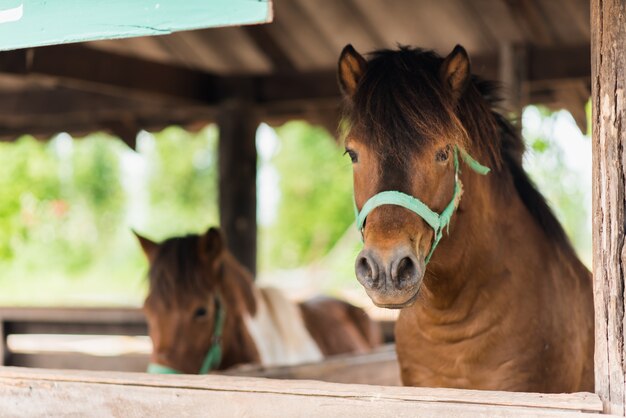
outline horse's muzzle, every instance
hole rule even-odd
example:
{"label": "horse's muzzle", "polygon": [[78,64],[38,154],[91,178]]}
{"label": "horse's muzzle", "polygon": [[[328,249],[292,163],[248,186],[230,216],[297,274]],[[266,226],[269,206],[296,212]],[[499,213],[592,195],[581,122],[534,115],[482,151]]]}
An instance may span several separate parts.
{"label": "horse's muzzle", "polygon": [[368,295],[377,306],[389,308],[400,308],[411,305],[415,300],[424,275],[425,264],[417,259],[408,248],[403,248],[384,252],[371,248],[366,248],[357,256],[355,270],[357,278],[364,287]]}

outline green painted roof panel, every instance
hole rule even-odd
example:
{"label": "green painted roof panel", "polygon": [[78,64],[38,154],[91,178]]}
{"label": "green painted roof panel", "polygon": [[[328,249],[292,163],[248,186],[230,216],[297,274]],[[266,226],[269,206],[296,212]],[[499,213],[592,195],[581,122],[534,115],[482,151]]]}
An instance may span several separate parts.
{"label": "green painted roof panel", "polygon": [[0,51],[29,47],[95,40],[168,34],[177,31],[214,27],[265,23],[272,20],[272,7],[271,0],[79,0],[0,0]]}

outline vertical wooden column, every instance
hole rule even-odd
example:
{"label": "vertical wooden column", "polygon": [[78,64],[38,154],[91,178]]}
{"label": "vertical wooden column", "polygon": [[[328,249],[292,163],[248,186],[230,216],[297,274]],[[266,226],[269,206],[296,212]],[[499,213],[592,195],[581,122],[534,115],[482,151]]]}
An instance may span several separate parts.
{"label": "vertical wooden column", "polygon": [[5,331],[4,320],[0,317],[0,366],[3,366],[7,365],[8,356],[7,337]]}
{"label": "vertical wooden column", "polygon": [[626,112],[624,91],[626,82],[626,4],[624,0],[591,0],[592,110],[593,196],[593,263],[596,340],[595,349],[595,379],[596,391],[603,401],[606,413],[625,416],[625,373],[624,338],[625,286],[624,273],[626,268],[625,227],[625,186]]}
{"label": "vertical wooden column", "polygon": [[499,49],[499,78],[504,88],[504,107],[507,111],[512,112],[515,118],[521,118],[523,107],[527,102],[527,92],[525,84],[527,77],[527,59],[526,48],[522,45],[507,43],[502,43]]}
{"label": "vertical wooden column", "polygon": [[247,103],[239,101],[228,101],[221,106],[218,118],[219,130],[219,203],[221,228],[225,234],[229,248],[237,259],[254,274],[256,274],[257,225],[256,220],[256,185],[257,157],[255,139],[258,123],[252,112],[251,106]]}

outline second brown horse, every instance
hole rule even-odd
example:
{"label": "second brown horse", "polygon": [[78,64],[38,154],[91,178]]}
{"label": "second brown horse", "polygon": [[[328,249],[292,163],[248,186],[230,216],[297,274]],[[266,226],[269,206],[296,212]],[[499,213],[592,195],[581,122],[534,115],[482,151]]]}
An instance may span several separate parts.
{"label": "second brown horse", "polygon": [[[150,263],[149,277],[151,286],[144,307],[153,344],[151,360],[153,372],[194,374],[215,369],[225,369],[238,364],[251,363],[266,365],[282,365],[318,361],[328,355],[352,352],[365,353],[381,342],[381,331],[362,309],[333,298],[318,298],[296,305],[287,300],[277,289],[256,287],[249,272],[240,265],[225,247],[220,231],[212,227],[205,234],[171,238],[159,244],[138,236],[141,245]],[[215,350],[220,352],[216,359],[213,355]]]}

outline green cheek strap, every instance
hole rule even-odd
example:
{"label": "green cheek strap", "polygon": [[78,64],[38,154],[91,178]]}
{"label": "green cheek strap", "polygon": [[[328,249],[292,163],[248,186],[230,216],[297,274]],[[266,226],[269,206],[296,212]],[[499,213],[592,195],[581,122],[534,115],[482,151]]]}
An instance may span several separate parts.
{"label": "green cheek strap", "polygon": [[461,180],[459,179],[460,167],[458,155],[460,154],[464,162],[474,171],[484,176],[490,172],[489,168],[480,164],[474,159],[464,150],[455,146],[453,155],[455,174],[455,181],[453,197],[450,202],[443,211],[439,214],[433,211],[424,203],[420,200],[414,197],[398,191],[383,191],[373,196],[365,202],[360,212],[359,212],[355,205],[356,219],[357,227],[363,236],[363,232],[366,219],[370,212],[376,208],[383,205],[395,205],[403,207],[413,212],[422,218],[434,231],[434,239],[429,253],[424,261],[428,263],[443,234],[444,228],[449,228],[450,221],[460,202],[463,190]]}

